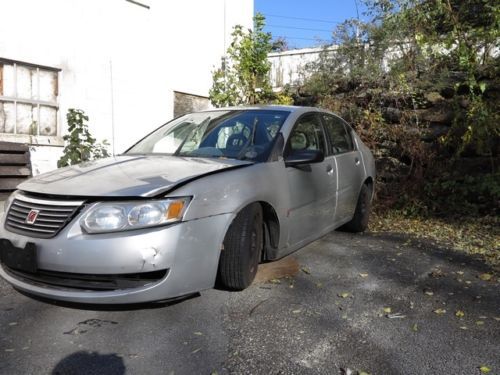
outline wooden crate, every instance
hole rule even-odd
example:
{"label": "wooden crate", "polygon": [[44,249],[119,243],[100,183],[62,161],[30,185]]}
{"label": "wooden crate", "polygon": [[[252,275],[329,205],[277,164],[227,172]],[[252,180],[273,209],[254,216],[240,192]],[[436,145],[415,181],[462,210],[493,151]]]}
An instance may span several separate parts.
{"label": "wooden crate", "polygon": [[16,187],[19,184],[31,176],[31,171],[29,147],[27,145],[23,144],[4,142],[0,142],[0,200],[4,200]]}

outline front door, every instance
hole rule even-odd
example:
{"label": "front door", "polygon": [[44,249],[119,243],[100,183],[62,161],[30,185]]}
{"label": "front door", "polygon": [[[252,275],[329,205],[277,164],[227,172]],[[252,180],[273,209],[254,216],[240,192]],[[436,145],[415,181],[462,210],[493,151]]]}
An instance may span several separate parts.
{"label": "front door", "polygon": [[[292,246],[302,242],[308,242],[311,237],[315,237],[333,223],[335,207],[335,199],[336,177],[334,161],[332,158],[326,158],[323,162],[310,164],[298,167],[287,167],[287,175],[290,194],[290,198],[288,214],[289,224],[288,246]],[[288,139],[285,150],[285,156],[299,150],[320,150],[326,155],[326,144],[324,131],[318,113],[310,113],[299,118]]]}

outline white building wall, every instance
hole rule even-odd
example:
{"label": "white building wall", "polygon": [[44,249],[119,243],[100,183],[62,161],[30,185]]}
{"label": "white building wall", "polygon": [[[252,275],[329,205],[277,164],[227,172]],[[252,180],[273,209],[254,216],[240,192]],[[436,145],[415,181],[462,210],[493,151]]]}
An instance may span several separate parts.
{"label": "white building wall", "polygon": [[[232,27],[238,23],[251,28],[253,13],[253,0],[137,0],[149,5],[150,10],[123,0],[0,0],[0,57],[59,68],[59,110],[60,136],[50,143],[62,145],[61,137],[66,129],[65,116],[69,108],[83,109],[91,119],[89,123],[92,134],[99,140],[108,139],[116,153],[120,153],[144,135],[173,117],[173,92],[178,91],[207,97],[211,82],[211,71],[217,66],[229,43]],[[55,168],[55,162],[60,156],[63,147],[42,146],[35,146],[33,150],[33,170],[34,174]],[[11,137],[0,134],[0,140],[12,140],[36,143],[47,143],[42,137]]]}
{"label": "white building wall", "polygon": [[268,56],[268,60],[271,64],[270,77],[273,88],[280,91],[285,85],[296,86],[301,84],[307,76],[307,64],[318,61],[321,54],[326,52],[330,53],[335,51],[335,47],[330,47],[326,49],[322,47],[316,48],[308,48],[292,50],[282,52],[270,53]]}

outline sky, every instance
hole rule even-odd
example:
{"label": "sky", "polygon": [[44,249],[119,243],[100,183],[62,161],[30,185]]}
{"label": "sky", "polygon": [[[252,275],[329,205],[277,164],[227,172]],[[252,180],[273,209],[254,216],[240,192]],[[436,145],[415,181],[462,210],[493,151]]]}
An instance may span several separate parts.
{"label": "sky", "polygon": [[331,39],[331,32],[337,24],[349,18],[357,18],[356,1],[359,8],[359,14],[362,19],[362,9],[359,4],[359,0],[255,0],[254,3],[255,12],[263,13],[266,17],[266,24],[265,31],[271,32],[274,38],[281,36],[286,38],[290,48],[303,48],[316,46],[328,43]]}

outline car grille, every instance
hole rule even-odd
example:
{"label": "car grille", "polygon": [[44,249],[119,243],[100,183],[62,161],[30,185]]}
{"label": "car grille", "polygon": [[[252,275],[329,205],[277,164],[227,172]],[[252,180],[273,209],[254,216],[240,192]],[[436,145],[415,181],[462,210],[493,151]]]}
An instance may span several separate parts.
{"label": "car grille", "polygon": [[[9,210],[6,217],[5,226],[9,231],[32,237],[43,238],[50,238],[54,236],[65,227],[75,215],[84,202],[82,201],[66,201],[28,197],[24,195],[18,194],[10,205]],[[36,220],[30,221],[30,215]]]}

